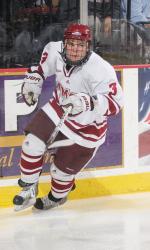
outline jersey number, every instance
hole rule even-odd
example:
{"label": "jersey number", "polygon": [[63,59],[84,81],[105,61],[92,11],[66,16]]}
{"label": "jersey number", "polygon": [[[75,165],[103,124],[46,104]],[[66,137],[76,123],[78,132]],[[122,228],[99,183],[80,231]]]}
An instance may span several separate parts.
{"label": "jersey number", "polygon": [[117,88],[116,83],[111,83],[109,86],[111,90],[109,94],[112,95],[116,95],[117,93]]}
{"label": "jersey number", "polygon": [[48,53],[46,52],[44,52],[41,59],[41,64],[43,64],[46,60],[48,56]]}

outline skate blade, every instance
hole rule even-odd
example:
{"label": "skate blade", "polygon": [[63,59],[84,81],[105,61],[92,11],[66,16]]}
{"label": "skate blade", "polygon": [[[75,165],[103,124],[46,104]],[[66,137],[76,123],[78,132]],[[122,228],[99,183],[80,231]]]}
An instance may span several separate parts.
{"label": "skate blade", "polygon": [[30,199],[26,201],[21,205],[15,205],[14,208],[15,213],[16,212],[24,210],[34,205],[36,201],[36,198],[31,198],[33,199]]}
{"label": "skate blade", "polygon": [[39,213],[43,213],[44,211],[44,213],[49,211],[52,210],[53,210],[59,206],[57,206],[53,207],[44,209],[39,209],[33,206],[32,207],[32,212],[36,214]]}
{"label": "skate blade", "polygon": [[47,210],[41,209],[37,209],[36,207],[32,206],[32,212],[36,214],[36,213],[40,213],[44,211],[48,211]]}

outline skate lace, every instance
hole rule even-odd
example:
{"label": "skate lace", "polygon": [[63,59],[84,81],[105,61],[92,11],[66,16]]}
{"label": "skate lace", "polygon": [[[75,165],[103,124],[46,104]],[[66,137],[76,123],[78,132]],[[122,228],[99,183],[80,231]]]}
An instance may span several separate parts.
{"label": "skate lace", "polygon": [[48,196],[48,195],[41,198],[43,204],[43,208],[46,209],[53,208],[63,204],[67,201],[67,197],[65,197],[60,200],[56,202],[49,199]]}
{"label": "skate lace", "polygon": [[25,199],[30,198],[34,198],[36,196],[37,192],[37,190],[36,185],[33,185],[33,186],[26,188],[28,187],[22,188],[24,189],[20,192],[19,196],[23,197]]}

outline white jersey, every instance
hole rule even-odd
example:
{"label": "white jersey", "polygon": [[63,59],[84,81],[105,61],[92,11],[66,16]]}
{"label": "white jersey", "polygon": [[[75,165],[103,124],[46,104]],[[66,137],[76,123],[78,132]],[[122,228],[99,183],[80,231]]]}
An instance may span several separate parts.
{"label": "white jersey", "polygon": [[56,88],[53,94],[53,97],[42,109],[55,124],[57,125],[63,113],[61,106],[61,102],[71,94],[83,92],[94,98],[95,108],[91,111],[82,112],[78,115],[67,118],[60,130],[65,135],[79,145],[90,148],[97,147],[104,143],[107,129],[107,118],[108,116],[117,114],[122,106],[122,90],[118,82],[114,68],[107,62],[94,52],[92,52],[87,62],[80,66],[73,66],[67,71],[61,55],[63,43],[61,42],[49,42],[44,49],[39,66],[42,70],[45,78],[52,75],[56,74]]}

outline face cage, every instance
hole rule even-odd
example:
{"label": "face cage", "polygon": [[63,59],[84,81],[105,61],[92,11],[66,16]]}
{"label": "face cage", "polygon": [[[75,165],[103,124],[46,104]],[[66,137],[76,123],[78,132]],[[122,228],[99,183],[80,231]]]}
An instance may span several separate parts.
{"label": "face cage", "polygon": [[85,56],[81,59],[76,61],[72,61],[67,57],[66,53],[66,49],[64,46],[63,51],[61,54],[61,55],[64,61],[67,65],[74,66],[80,66],[88,61],[89,58],[91,54],[90,47],[90,42],[88,42],[88,50]]}

